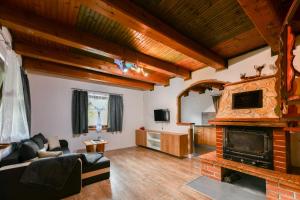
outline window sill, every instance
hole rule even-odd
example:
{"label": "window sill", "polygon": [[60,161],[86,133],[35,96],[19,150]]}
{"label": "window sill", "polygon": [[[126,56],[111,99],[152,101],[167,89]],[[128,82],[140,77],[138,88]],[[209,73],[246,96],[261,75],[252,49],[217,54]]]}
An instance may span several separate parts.
{"label": "window sill", "polygon": [[[109,132],[107,130],[109,129],[107,127],[103,127],[100,132],[100,133],[105,132]],[[87,131],[92,132],[96,132],[96,128],[92,127],[87,129],[89,130]]]}

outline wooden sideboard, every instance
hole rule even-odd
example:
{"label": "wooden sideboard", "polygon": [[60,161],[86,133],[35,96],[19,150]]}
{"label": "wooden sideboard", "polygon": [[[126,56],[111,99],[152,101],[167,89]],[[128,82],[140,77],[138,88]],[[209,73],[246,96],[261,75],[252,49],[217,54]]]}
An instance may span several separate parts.
{"label": "wooden sideboard", "polygon": [[[187,155],[188,153],[188,134],[186,133],[163,132],[162,131],[140,130],[136,130],[136,145],[150,148],[158,150],[162,152],[170,154],[179,157],[183,157]],[[152,142],[156,143],[157,146],[155,146],[151,145],[151,141]]]}
{"label": "wooden sideboard", "polygon": [[216,146],[216,130],[215,126],[197,126],[195,129],[195,144],[201,144],[213,146]]}
{"label": "wooden sideboard", "polygon": [[135,137],[136,141],[136,145],[139,146],[147,146],[147,134],[146,130],[142,130],[138,129],[137,131],[136,129],[136,139]]}

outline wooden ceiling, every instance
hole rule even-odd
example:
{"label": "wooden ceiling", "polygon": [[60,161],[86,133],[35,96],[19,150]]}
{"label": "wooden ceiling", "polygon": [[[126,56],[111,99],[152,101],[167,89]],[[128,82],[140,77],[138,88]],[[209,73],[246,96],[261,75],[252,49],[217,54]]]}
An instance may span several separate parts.
{"label": "wooden ceiling", "polygon": [[[204,67],[211,66],[218,70],[226,68],[228,59],[269,44],[275,52],[278,48],[277,39],[283,16],[281,6],[289,4],[282,0],[280,4],[273,4],[272,0],[258,1],[254,4],[252,0],[131,0],[0,0],[0,24],[8,27],[12,33],[14,42],[13,49],[25,58],[24,66],[29,70],[67,77],[80,78],[94,81],[126,87],[145,90],[153,89],[153,84],[168,86],[170,78],[179,77],[189,80],[191,72]],[[114,63],[114,57],[136,63],[150,74],[146,77],[133,71],[124,74]]]}

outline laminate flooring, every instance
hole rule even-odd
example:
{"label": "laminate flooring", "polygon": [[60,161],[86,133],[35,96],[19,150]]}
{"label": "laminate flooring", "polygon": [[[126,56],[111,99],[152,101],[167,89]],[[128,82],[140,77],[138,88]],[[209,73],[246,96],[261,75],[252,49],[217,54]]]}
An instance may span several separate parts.
{"label": "laminate flooring", "polygon": [[105,156],[111,160],[111,175],[110,179],[96,183],[83,187],[81,193],[67,198],[67,200],[106,200],[110,199],[119,200],[183,200],[208,199],[188,186],[186,184],[200,176],[199,157],[181,159],[156,151],[140,147],[133,147],[124,149],[105,152]]}

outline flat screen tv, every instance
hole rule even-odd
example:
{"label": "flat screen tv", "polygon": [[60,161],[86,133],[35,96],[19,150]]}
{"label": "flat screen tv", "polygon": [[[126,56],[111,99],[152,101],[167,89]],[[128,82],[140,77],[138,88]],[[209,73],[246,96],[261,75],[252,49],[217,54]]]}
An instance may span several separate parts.
{"label": "flat screen tv", "polygon": [[157,122],[166,122],[170,121],[170,113],[168,109],[156,109],[158,110],[154,110],[154,120]]}
{"label": "flat screen tv", "polygon": [[261,90],[257,90],[253,91],[250,91],[246,92],[236,93],[232,94],[232,109],[243,109],[258,108],[262,108],[263,104],[263,91]]}

